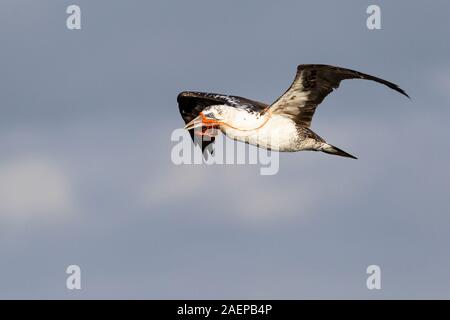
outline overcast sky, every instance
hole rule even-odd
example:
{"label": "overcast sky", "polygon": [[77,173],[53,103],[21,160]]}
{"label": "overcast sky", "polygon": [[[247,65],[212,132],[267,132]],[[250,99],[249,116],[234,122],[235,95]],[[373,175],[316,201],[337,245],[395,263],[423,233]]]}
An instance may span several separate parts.
{"label": "overcast sky", "polygon": [[[208,1],[46,1],[2,0],[0,6],[0,298],[289,298],[450,298],[450,152],[448,120],[450,116],[450,51],[448,16],[450,12],[449,1]],[[280,154],[280,172],[274,176],[261,176],[257,165],[175,166],[171,160],[171,132],[183,125],[175,98],[181,90],[196,90],[233,94],[271,103],[291,84],[298,63],[327,63],[359,70],[397,83],[411,95],[411,101],[379,84],[363,81],[347,81],[319,107],[311,128],[331,143],[360,158],[356,160],[312,152]],[[374,263],[382,267],[382,290],[366,289],[366,267]],[[82,290],[66,290],[66,266],[78,264],[82,271]],[[66,6],[76,3],[82,10],[82,30],[66,29]],[[367,30],[366,10],[369,4],[380,4],[382,30]]]}

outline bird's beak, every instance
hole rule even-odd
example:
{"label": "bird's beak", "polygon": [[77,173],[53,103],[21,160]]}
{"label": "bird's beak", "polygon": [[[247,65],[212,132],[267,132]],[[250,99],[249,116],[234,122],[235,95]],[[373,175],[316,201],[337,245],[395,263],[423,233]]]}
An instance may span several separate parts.
{"label": "bird's beak", "polygon": [[197,117],[193,119],[193,120],[186,124],[186,127],[185,125],[184,129],[189,130],[201,127],[203,126],[202,117],[201,115]]}

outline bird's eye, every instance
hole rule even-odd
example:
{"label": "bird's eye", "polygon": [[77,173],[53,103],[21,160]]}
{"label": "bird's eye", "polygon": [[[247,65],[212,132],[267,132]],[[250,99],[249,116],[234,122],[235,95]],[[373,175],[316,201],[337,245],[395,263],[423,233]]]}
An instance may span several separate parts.
{"label": "bird's eye", "polygon": [[209,113],[204,113],[205,117],[212,119],[215,119],[215,117],[213,113],[211,112],[207,112]]}

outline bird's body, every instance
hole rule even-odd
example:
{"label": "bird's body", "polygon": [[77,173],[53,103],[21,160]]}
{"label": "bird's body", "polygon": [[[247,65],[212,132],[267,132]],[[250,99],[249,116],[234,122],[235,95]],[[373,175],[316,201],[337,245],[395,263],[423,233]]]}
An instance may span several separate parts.
{"label": "bird's body", "polygon": [[230,107],[222,104],[221,109],[226,109],[230,116],[224,124],[220,125],[221,132],[232,139],[255,145],[267,149],[278,151],[293,152],[295,151],[308,150],[315,147],[316,139],[308,139],[307,135],[309,130],[303,130],[292,120],[280,115],[273,115],[268,112],[263,113],[249,112],[247,110]]}
{"label": "bird's body", "polygon": [[[222,132],[232,139],[244,142],[264,148],[279,151],[299,151],[299,140],[297,136],[297,129],[295,123],[290,119],[277,115],[271,115],[267,113],[258,118],[251,114],[245,117],[238,117],[239,120],[235,122],[231,122],[231,126],[227,125],[222,125],[220,128]],[[240,128],[249,128],[244,131]],[[242,127],[238,126],[241,124],[245,125]]]}
{"label": "bird's body", "polygon": [[[381,83],[407,96],[404,91],[394,84],[372,76],[348,69],[324,65],[300,65],[297,70],[296,78],[288,90],[270,106],[263,103],[236,96],[197,92],[183,92],[179,94],[178,99],[181,114],[187,124],[186,129],[190,130],[194,142],[201,143],[203,150],[211,148],[217,129],[230,138],[271,150],[286,152],[292,152],[306,150],[320,151],[341,156],[355,158],[355,157],[329,144],[309,128],[315,109],[332,90],[337,88],[341,80],[355,78],[371,80]],[[195,140],[196,136],[209,138],[199,142]]]}

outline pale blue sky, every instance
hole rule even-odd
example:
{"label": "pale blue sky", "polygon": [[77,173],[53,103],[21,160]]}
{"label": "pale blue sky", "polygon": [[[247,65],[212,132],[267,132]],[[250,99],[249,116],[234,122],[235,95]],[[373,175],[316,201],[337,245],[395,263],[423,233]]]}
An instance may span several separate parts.
{"label": "pale blue sky", "polygon": [[[450,298],[450,219],[449,126],[450,82],[449,1],[226,1],[33,1],[3,0],[0,5],[0,93],[0,298],[368,298]],[[274,101],[292,82],[298,63],[323,63],[343,66],[378,76],[401,85],[412,97],[411,101],[373,82],[347,81],[319,107],[311,128],[330,142],[360,158],[355,160],[308,152],[280,155],[280,172],[273,176],[260,176],[257,166],[174,166],[170,160],[171,132],[182,125],[175,96],[184,89],[234,94],[266,102]],[[74,263],[82,268],[82,291],[74,292],[65,289],[65,268]],[[82,7],[82,31],[70,31],[65,28],[66,6],[75,3]],[[366,27],[366,9],[369,4],[381,4],[383,30],[369,31]],[[366,267],[374,263],[382,268],[382,291],[369,291],[366,287]]]}

